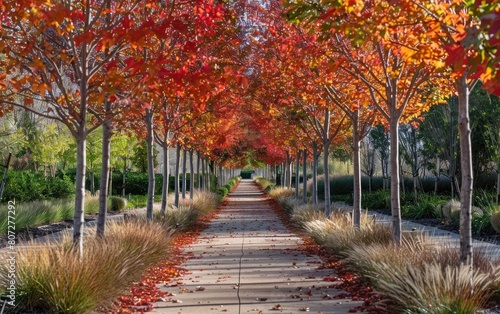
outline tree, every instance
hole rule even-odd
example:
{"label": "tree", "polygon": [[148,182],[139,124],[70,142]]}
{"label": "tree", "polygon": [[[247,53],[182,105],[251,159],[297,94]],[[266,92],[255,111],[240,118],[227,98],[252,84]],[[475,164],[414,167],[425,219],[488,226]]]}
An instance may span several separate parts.
{"label": "tree", "polygon": [[[124,1],[119,3],[108,1],[93,2],[85,1],[59,1],[50,3],[43,1],[9,1],[3,3],[8,16],[2,20],[2,49],[4,53],[1,63],[6,75],[9,79],[1,101],[3,111],[18,105],[41,116],[59,121],[67,126],[77,143],[77,165],[74,228],[73,234],[75,246],[81,254],[83,247],[84,205],[85,193],[84,189],[86,161],[86,139],[88,134],[98,127],[98,124],[90,125],[90,120],[99,116],[99,109],[107,98],[110,102],[119,97],[109,89],[121,84],[121,77],[103,77],[99,75],[105,67],[116,65],[112,60],[127,47],[136,47],[146,35],[149,25],[145,23],[134,23],[147,6],[157,4],[147,1]],[[35,98],[44,103],[42,108],[32,107]],[[126,68],[122,73],[127,73],[131,68]],[[22,98],[14,98],[14,94]]]}

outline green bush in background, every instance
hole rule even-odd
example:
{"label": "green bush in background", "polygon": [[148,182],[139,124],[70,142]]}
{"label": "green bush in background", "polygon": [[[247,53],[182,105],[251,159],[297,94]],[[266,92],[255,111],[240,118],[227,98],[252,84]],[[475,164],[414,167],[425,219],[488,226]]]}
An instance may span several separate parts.
{"label": "green bush in background", "polygon": [[6,202],[10,200],[16,200],[17,203],[38,200],[44,200],[58,198],[66,198],[74,195],[75,189],[74,182],[69,178],[65,176],[61,177],[45,177],[43,173],[39,173],[28,171],[8,171],[7,179],[4,192],[3,191],[2,201]]}

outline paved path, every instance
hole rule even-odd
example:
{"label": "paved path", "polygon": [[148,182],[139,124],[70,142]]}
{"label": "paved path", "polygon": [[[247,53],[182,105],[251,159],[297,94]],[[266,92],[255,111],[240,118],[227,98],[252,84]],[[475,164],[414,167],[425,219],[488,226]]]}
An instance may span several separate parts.
{"label": "paved path", "polygon": [[331,298],[346,291],[331,288],[331,282],[323,281],[324,277],[336,275],[329,269],[317,269],[321,264],[319,257],[309,255],[298,248],[302,240],[291,232],[280,222],[263,194],[252,180],[242,180],[237,189],[229,195],[228,203],[221,212],[200,235],[197,242],[184,248],[184,252],[195,256],[182,266],[190,272],[181,279],[183,283],[177,286],[161,287],[163,291],[176,294],[166,301],[157,303],[154,313],[298,313],[306,312],[315,313],[348,313],[349,309],[359,306],[363,302]]}

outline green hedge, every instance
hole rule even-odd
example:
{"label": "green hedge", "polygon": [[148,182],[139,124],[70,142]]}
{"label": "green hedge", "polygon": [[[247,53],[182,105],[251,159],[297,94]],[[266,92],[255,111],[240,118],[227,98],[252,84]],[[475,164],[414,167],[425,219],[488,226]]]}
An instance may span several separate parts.
{"label": "green hedge", "polygon": [[[143,195],[147,194],[148,181],[148,177],[147,173],[133,172],[127,172],[126,174],[125,191],[128,196],[129,194],[136,195]],[[117,170],[113,172],[112,183],[113,195],[122,195],[123,182],[122,171]],[[157,173],[155,176],[155,194],[161,194],[163,183],[163,175]],[[65,172],[60,172],[56,175],[59,177],[68,176],[74,183],[76,175],[76,170],[72,169]],[[100,172],[94,174],[94,180],[95,190],[99,190],[100,182]],[[87,190],[91,190],[91,176],[87,171],[85,187]],[[175,176],[169,176],[169,190],[173,192],[175,180]],[[212,191],[215,191],[216,183],[216,177],[211,174],[211,185]],[[186,176],[187,182],[186,182],[188,191],[189,190],[190,182],[190,175],[189,172]],[[195,178],[195,189],[197,185],[197,178]],[[182,185],[182,175],[181,173],[180,178]]]}
{"label": "green hedge", "polygon": [[2,198],[3,203],[4,202],[15,199],[18,202],[27,202],[37,200],[45,200],[57,198],[66,198],[74,195],[75,191],[74,181],[66,176],[58,177],[45,177],[43,173],[40,173],[28,171],[17,171],[9,170],[5,187]]}

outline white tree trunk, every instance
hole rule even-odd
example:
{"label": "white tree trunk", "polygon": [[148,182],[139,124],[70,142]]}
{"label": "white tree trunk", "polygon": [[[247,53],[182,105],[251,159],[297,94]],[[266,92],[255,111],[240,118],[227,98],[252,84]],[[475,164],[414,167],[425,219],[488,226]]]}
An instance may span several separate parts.
{"label": "white tree trunk", "polygon": [[79,128],[79,133],[75,139],[77,143],[77,164],[76,175],[75,206],[73,224],[73,244],[81,258],[83,255],[83,243],[84,221],[85,184],[86,158],[86,127],[84,125]]}
{"label": "white tree trunk", "polygon": [[[108,184],[108,180],[113,177],[109,173],[110,167],[110,151],[112,131],[111,119],[106,119],[102,127],[102,132],[103,136],[102,143],[102,157],[101,180],[100,184],[99,205],[99,209],[96,226],[96,230],[97,236],[103,237],[105,233],[105,227],[107,215]],[[111,109],[111,104],[106,99],[105,104],[106,113],[110,113]]]}
{"label": "white tree trunk", "polygon": [[299,198],[299,180],[300,174],[299,176],[300,167],[300,163],[301,151],[299,150],[297,150],[296,159],[295,179],[295,198]]}
{"label": "white tree trunk", "polygon": [[460,259],[463,264],[473,266],[472,230],[471,226],[472,216],[471,211],[472,203],[473,181],[471,134],[469,112],[469,87],[467,81],[467,70],[465,73],[456,82],[456,88],[458,93],[459,113],[460,151],[461,169],[461,187],[460,194],[461,204],[460,227]]}
{"label": "white tree trunk", "polygon": [[303,152],[302,172],[303,174],[303,186],[302,197],[302,201],[304,204],[307,203],[307,149],[304,149]]}
{"label": "white tree trunk", "polygon": [[400,245],[402,240],[401,219],[400,196],[400,177],[399,170],[400,172],[399,161],[399,119],[391,115],[390,124],[390,130],[391,134],[390,139],[390,168],[391,178],[390,182],[391,188],[391,201],[392,223],[392,233],[394,242],[398,245]]}
{"label": "white tree trunk", "polygon": [[176,152],[176,159],[175,174],[174,187],[175,191],[174,198],[174,203],[175,207],[179,207],[180,185],[179,178],[180,166],[180,162],[181,148],[180,143],[177,143]]}
{"label": "white tree trunk", "polygon": [[166,216],[166,211],[168,204],[169,179],[169,167],[170,163],[169,148],[168,138],[169,131],[165,136],[162,144],[163,158],[163,168],[162,191],[162,196],[161,207],[160,211],[162,216]]}
{"label": "white tree trunk", "polygon": [[317,173],[318,165],[318,161],[319,157],[317,143],[313,141],[313,163],[312,192],[312,200],[313,204],[318,204],[318,183],[317,179],[318,171]]}
{"label": "white tree trunk", "polygon": [[329,137],[330,121],[330,111],[326,108],[325,113],[323,129],[323,157],[324,157],[323,161],[324,169],[324,186],[325,208],[325,213],[328,218],[331,213],[331,203],[330,190],[329,167],[329,153],[330,141]]}
{"label": "white tree trunk", "polygon": [[361,185],[360,148],[359,122],[359,109],[354,114],[352,118],[353,132],[353,170],[354,174],[353,184],[354,182],[353,191],[353,222],[355,228],[360,229],[361,227]]}
{"label": "white tree trunk", "polygon": [[197,189],[200,190],[201,190],[201,183],[200,166],[200,155],[197,151],[196,155],[197,157],[196,165],[197,169],[196,168],[197,185]]}
{"label": "white tree trunk", "polygon": [[147,145],[147,155],[148,177],[148,189],[147,200],[146,215],[148,220],[153,220],[153,209],[154,199],[155,185],[154,162],[154,156],[153,151],[154,147],[153,118],[153,113],[151,109],[146,109],[146,113],[145,118],[147,129],[147,139],[146,137]]}
{"label": "white tree trunk", "polygon": [[194,196],[194,177],[195,179],[194,171],[193,150],[192,148],[189,152],[190,171],[190,199],[193,200]]}
{"label": "white tree trunk", "polygon": [[183,161],[182,168],[182,199],[186,199],[187,181],[186,177],[187,173],[187,160],[188,156],[187,155],[186,150],[183,150],[182,155],[183,156],[182,163]]}

